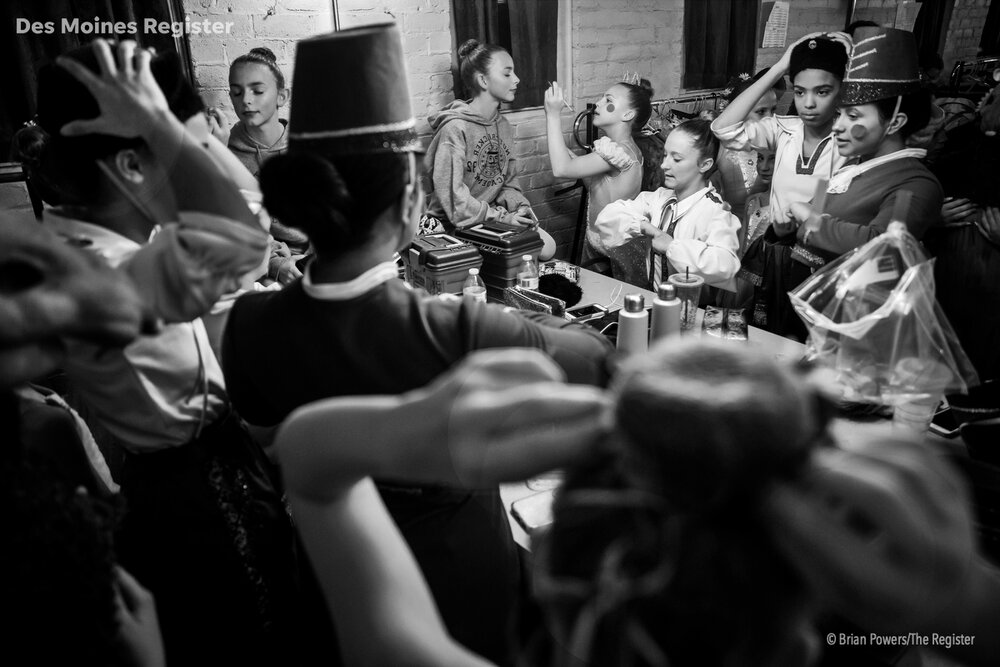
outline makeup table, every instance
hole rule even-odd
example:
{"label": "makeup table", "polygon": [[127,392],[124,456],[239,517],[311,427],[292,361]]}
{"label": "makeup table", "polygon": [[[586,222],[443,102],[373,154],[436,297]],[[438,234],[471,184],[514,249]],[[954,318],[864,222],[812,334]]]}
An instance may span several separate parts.
{"label": "makeup table", "polygon": [[[641,294],[648,306],[656,295],[652,292],[582,268],[578,284],[584,293],[580,304],[598,303],[613,313],[622,308],[625,294]],[[777,359],[794,361],[802,357],[805,351],[805,345],[749,325],[747,341],[732,341],[732,345],[748,345],[773,356]],[[546,494],[551,498],[551,491],[541,489],[557,486],[557,481],[550,476],[544,479],[501,485],[501,497],[509,513],[512,503],[539,493]],[[522,547],[529,548],[529,536],[512,516],[509,517],[514,538]],[[689,335],[700,335],[703,311],[699,310],[695,327]],[[544,506],[544,496],[539,496],[539,505]],[[529,483],[536,488],[529,488]]]}

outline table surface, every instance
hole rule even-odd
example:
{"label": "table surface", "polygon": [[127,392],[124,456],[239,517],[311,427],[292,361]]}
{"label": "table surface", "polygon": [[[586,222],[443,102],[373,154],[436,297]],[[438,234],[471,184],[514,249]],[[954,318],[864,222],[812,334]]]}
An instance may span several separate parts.
{"label": "table surface", "polygon": [[[580,304],[596,303],[607,307],[609,311],[616,311],[622,307],[626,294],[642,294],[648,305],[655,296],[653,292],[622,282],[586,269],[580,269],[579,285],[584,293]],[[733,341],[737,345],[749,345],[772,355],[777,359],[797,360],[805,353],[805,345],[757,328],[750,326],[748,330],[748,339],[746,343]],[[513,502],[538,493],[551,493],[527,488],[528,481],[501,485],[501,496],[508,511]],[[529,538],[519,524],[511,516],[510,521],[515,540],[525,548],[529,548]],[[700,335],[701,327],[700,321],[703,311],[700,310],[695,327],[690,335]]]}
{"label": "table surface", "polygon": [[[579,285],[583,291],[582,304],[597,303],[605,306],[610,310],[621,309],[625,294],[642,294],[648,303],[655,295],[651,292],[584,269],[580,269]],[[765,353],[773,355],[775,359],[793,361],[803,357],[805,345],[751,326],[748,329],[748,341],[744,343],[733,341],[738,345],[745,344],[759,349]],[[875,437],[888,437],[892,431],[891,421],[859,422],[838,418],[832,428],[834,436],[840,446],[849,448],[855,443]],[[551,494],[551,491],[543,491],[529,488],[525,482],[501,485],[501,497],[509,512],[511,504],[519,499],[541,493]],[[927,440],[945,450],[957,448],[965,449],[960,440],[950,440],[928,433]],[[518,523],[510,516],[511,529],[515,539],[522,547],[530,548],[530,539]],[[691,335],[700,335],[700,319],[703,312],[699,311],[698,321]]]}

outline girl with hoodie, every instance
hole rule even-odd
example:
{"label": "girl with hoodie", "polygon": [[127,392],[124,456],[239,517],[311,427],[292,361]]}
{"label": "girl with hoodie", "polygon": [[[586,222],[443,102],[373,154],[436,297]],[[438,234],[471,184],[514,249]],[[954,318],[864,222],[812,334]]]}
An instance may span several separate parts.
{"label": "girl with hoodie", "polygon": [[[239,120],[232,128],[228,137],[228,147],[254,177],[259,178],[261,168],[265,161],[286,151],[288,146],[287,120],[278,117],[278,110],[287,103],[290,96],[283,74],[276,63],[276,57],[270,49],[259,47],[233,60],[229,73],[230,97]],[[293,261],[309,253],[309,239],[300,231],[272,219],[271,233],[275,240],[286,245],[288,250],[279,247],[272,254],[268,274],[284,285],[301,276]],[[218,123],[219,116],[216,109],[209,112]]]}
{"label": "girl with hoodie", "polygon": [[237,58],[231,65],[229,75],[230,97],[239,120],[233,127],[229,135],[228,146],[254,176],[258,177],[263,162],[274,155],[285,152],[288,144],[287,121],[278,117],[278,109],[288,101],[290,92],[285,86],[284,76],[277,66],[275,54],[267,48],[259,47]]}
{"label": "girl with hoodie", "polygon": [[[500,103],[514,101],[519,80],[515,73],[513,61],[509,53],[501,47],[469,39],[459,48],[460,74],[465,90],[473,95],[470,100],[455,100],[439,112],[429,115],[428,120],[435,134],[428,148],[425,163],[432,180],[428,209],[420,222],[420,234],[465,228],[488,221],[517,225],[527,228],[538,225],[530,204],[517,184],[513,144],[513,127],[500,113]],[[554,253],[554,242],[548,234],[538,229],[546,245],[542,252],[543,257]]]}

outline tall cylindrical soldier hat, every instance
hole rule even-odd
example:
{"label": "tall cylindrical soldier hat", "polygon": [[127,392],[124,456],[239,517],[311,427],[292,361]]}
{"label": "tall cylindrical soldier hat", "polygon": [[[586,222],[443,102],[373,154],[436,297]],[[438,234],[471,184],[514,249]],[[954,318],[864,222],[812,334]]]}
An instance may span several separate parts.
{"label": "tall cylindrical soldier hat", "polygon": [[304,40],[297,44],[294,78],[295,90],[302,91],[293,100],[289,123],[289,151],[306,150],[327,155],[423,151],[416,133],[399,30],[395,24],[379,24],[339,31]]}
{"label": "tall cylindrical soldier hat", "polygon": [[840,105],[855,106],[875,102],[879,100],[906,95],[920,89],[920,74],[917,48],[914,36],[911,32],[891,28],[875,27],[864,27],[857,30],[846,74],[841,86]]}

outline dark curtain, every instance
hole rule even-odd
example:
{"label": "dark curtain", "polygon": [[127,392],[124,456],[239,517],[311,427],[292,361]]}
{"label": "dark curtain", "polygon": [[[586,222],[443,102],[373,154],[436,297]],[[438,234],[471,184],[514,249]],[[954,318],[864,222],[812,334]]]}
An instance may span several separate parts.
{"label": "dark curtain", "polygon": [[[92,21],[96,18],[102,21],[138,22],[138,33],[126,36],[137,40],[142,46],[153,46],[160,52],[173,51],[178,52],[191,77],[189,51],[186,37],[176,38],[170,35],[143,34],[142,21],[147,18],[163,21],[184,21],[180,0],[3,0],[0,4],[0,23],[7,32],[0,42],[0,65],[5,91],[0,97],[0,162],[7,160],[10,153],[10,142],[15,131],[34,115],[34,101],[36,97],[36,71],[44,63],[54,59],[59,54],[91,41],[96,35],[78,34],[62,30],[62,19],[78,18],[82,21]],[[19,17],[34,22],[54,22],[54,34],[15,33],[15,22]]]}
{"label": "dark curtain", "polygon": [[558,4],[555,0],[509,0],[511,45],[517,73],[521,80],[518,89],[519,106],[539,106],[543,104],[545,90],[550,82],[556,79]]}
{"label": "dark curtain", "polygon": [[980,55],[987,55],[991,56],[1000,55],[1000,1],[996,0],[992,0],[983,30],[980,45]]}
{"label": "dark curtain", "polygon": [[684,75],[684,88],[689,89],[718,88],[724,86],[731,77],[743,71],[752,75],[756,53],[756,37],[759,6],[758,0],[700,0],[685,2],[684,29],[685,68]]}
{"label": "dark curtain", "polygon": [[943,29],[955,0],[922,0],[920,9],[913,30],[919,53],[941,54],[941,39]]}
{"label": "dark curtain", "polygon": [[500,45],[511,53],[517,75],[521,80],[513,108],[540,106],[548,83],[556,78],[558,3],[554,0],[452,0],[451,5],[456,58],[454,65],[455,93],[457,98],[464,99],[469,96],[462,86],[458,73],[457,48],[468,39],[475,38],[482,42]]}

